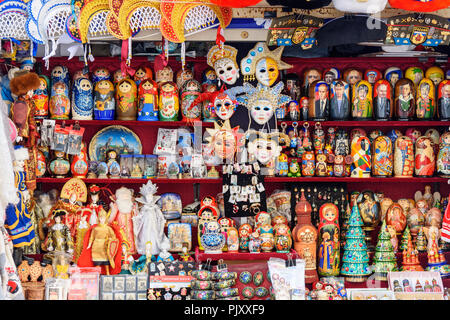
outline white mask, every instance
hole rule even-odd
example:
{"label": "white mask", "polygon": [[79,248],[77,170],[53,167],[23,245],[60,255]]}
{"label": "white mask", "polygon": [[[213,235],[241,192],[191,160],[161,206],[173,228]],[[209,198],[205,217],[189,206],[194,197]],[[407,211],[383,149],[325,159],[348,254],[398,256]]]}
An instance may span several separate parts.
{"label": "white mask", "polygon": [[273,107],[272,106],[268,100],[257,100],[250,110],[250,114],[253,120],[257,123],[261,125],[262,125],[268,122],[272,117],[274,113]]}
{"label": "white mask", "polygon": [[235,110],[235,106],[232,100],[227,96],[226,97],[222,99],[218,98],[215,99],[214,103],[216,115],[222,120],[226,120],[230,119],[232,115],[233,115]]}
{"label": "white mask", "polygon": [[277,64],[276,63],[273,59],[269,58],[263,58],[258,61],[256,65],[256,78],[261,84],[266,86],[270,86],[275,82],[278,77],[279,73]]}
{"label": "white mask", "polygon": [[229,85],[231,85],[235,84],[235,83],[239,77],[239,71],[232,59],[226,58],[218,60],[214,65],[214,68],[217,75],[220,80]]}
{"label": "white mask", "polygon": [[263,164],[266,164],[280,155],[281,147],[277,145],[275,141],[271,140],[261,139],[256,139],[249,144],[249,148],[248,153],[253,154],[258,161]]}

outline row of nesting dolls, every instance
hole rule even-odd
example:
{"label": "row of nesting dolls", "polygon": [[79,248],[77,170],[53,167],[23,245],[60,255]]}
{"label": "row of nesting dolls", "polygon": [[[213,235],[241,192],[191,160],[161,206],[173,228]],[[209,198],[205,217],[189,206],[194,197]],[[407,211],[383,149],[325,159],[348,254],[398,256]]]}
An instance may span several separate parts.
{"label": "row of nesting dolls", "polygon": [[361,128],[353,129],[350,135],[343,129],[328,128],[327,137],[321,128],[316,128],[313,138],[309,143],[309,147],[304,145],[305,140],[311,140],[304,132],[299,135],[297,148],[291,145],[287,146],[277,159],[275,165],[277,176],[299,177],[304,176],[322,176],[353,177],[357,178],[374,176],[375,177],[388,177],[392,176],[399,177],[432,177],[435,173],[443,177],[450,177],[450,132],[446,132],[440,135],[436,129],[428,129],[424,136],[418,129],[408,128],[404,136],[399,130],[392,130],[385,134],[378,130],[374,130],[368,134]]}
{"label": "row of nesting dolls", "polygon": [[288,74],[286,78],[286,93],[293,99],[287,106],[279,108],[276,115],[279,120],[312,120],[316,121],[333,120],[347,120],[351,118],[358,120],[390,120],[395,118],[399,120],[432,120],[436,118],[443,120],[450,120],[450,79],[444,80],[444,72],[440,67],[432,66],[424,73],[420,67],[411,67],[406,70],[404,79],[401,69],[394,67],[387,69],[383,80],[381,71],[374,69],[368,69],[363,75],[358,69],[348,69],[341,78],[339,70],[335,68],[326,69],[322,77],[319,69],[306,69],[303,90],[303,98],[300,94],[299,80],[297,74]]}
{"label": "row of nesting dolls", "polygon": [[116,71],[112,78],[108,69],[103,67],[95,70],[91,79],[81,71],[77,71],[72,78],[73,83],[70,98],[70,77],[67,67],[59,65],[53,68],[50,79],[44,75],[40,75],[41,86],[34,92],[33,99],[36,105],[35,118],[69,119],[71,113],[74,120],[114,120],[165,121],[179,121],[179,112],[181,107],[182,120],[199,119],[203,118],[215,121],[210,109],[206,108],[207,102],[193,106],[192,102],[205,90],[217,90],[216,77],[213,69],[204,70],[202,84],[193,78],[193,73],[191,69],[180,70],[177,74],[175,84],[173,70],[168,65],[156,73],[155,81],[150,67],[144,66],[139,67],[132,78],[123,75],[121,70]]}

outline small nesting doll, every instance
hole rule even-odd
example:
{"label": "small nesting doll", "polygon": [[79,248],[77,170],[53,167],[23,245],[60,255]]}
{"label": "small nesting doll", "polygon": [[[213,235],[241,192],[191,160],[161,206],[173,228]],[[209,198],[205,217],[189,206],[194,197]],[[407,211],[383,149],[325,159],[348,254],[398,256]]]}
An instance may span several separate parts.
{"label": "small nesting doll", "polygon": [[202,81],[201,86],[202,92],[208,91],[207,90],[207,88],[212,85],[216,87],[217,87],[218,81],[217,76],[214,69],[210,67],[209,67],[205,69],[202,74]]}
{"label": "small nesting doll", "polygon": [[115,98],[116,102],[116,110],[117,120],[136,120],[137,110],[137,90],[136,85],[134,81],[130,79],[122,79],[116,86]]}
{"label": "small nesting doll", "polygon": [[274,241],[276,252],[281,253],[289,253],[292,246],[292,237],[290,229],[288,225],[289,224],[279,223],[273,226],[274,234]]}
{"label": "small nesting doll", "polygon": [[377,177],[387,177],[392,176],[393,170],[393,145],[389,137],[385,136],[379,136],[373,141],[372,146],[372,176]]}
{"label": "small nesting doll", "polygon": [[329,107],[330,103],[329,96],[329,88],[328,84],[324,81],[316,81],[311,83],[309,87],[309,110],[308,119],[311,119],[315,121],[324,121],[328,120],[329,116]]}
{"label": "small nesting doll", "polygon": [[310,91],[310,86],[312,83],[321,79],[321,73],[318,69],[312,68],[305,70],[304,75],[303,85],[302,90],[303,88],[303,96],[308,96]]}
{"label": "small nesting doll", "polygon": [[368,81],[371,85],[374,85],[378,80],[382,79],[382,75],[379,69],[369,69],[364,72],[364,80]]}
{"label": "small nesting doll", "polygon": [[160,121],[178,121],[179,106],[178,91],[176,84],[173,82],[165,82],[160,84],[159,99],[159,117]]}
{"label": "small nesting doll", "polygon": [[415,144],[415,175],[419,177],[429,177],[433,176],[435,169],[435,156],[434,152],[433,143],[430,137],[423,136],[418,138]]}
{"label": "small nesting doll", "polygon": [[372,86],[369,82],[365,80],[361,80],[354,85],[352,101],[352,117],[356,120],[371,120],[373,116],[372,95]]}
{"label": "small nesting doll", "polygon": [[413,83],[416,88],[419,83],[424,77],[424,71],[419,67],[414,66],[412,67],[408,67],[405,72],[405,78],[411,80]]}
{"label": "small nesting doll", "polygon": [[318,262],[318,273],[322,276],[339,276],[340,256],[340,246],[339,237],[340,233],[339,222],[339,210],[337,206],[331,203],[325,203],[320,208],[319,213],[320,221],[318,227],[319,241]]}
{"label": "small nesting doll", "polygon": [[377,81],[374,85],[373,97],[373,101],[374,119],[380,121],[384,121],[392,119],[393,113],[392,89],[391,84],[386,80],[382,79]]}
{"label": "small nesting doll", "polygon": [[51,119],[69,119],[70,111],[70,100],[67,94],[68,91],[67,86],[64,82],[57,82],[52,85],[52,91],[53,93],[50,99],[49,104],[49,108]]}
{"label": "small nesting doll", "polygon": [[416,116],[418,120],[432,120],[434,117],[436,109],[435,100],[435,88],[434,84],[430,79],[424,78],[420,82],[417,88],[416,109]]}
{"label": "small nesting doll", "polygon": [[201,103],[195,104],[193,103],[195,99],[199,97],[201,92],[201,86],[198,81],[193,79],[188,79],[190,80],[185,81],[181,91],[181,104],[180,109],[181,107],[182,120],[185,121],[201,120]]}
{"label": "small nesting doll", "polygon": [[194,74],[192,70],[188,68],[183,69],[185,70],[180,69],[177,73],[176,76],[176,80],[177,88],[183,88],[184,84],[189,80],[194,79]]}
{"label": "small nesting doll", "polygon": [[310,177],[314,176],[315,172],[315,158],[314,151],[304,151],[302,155],[302,167],[301,174],[304,176],[310,176]]}
{"label": "small nesting doll", "polygon": [[302,97],[300,100],[299,104],[301,117],[301,120],[306,121],[308,120],[309,108],[309,98],[307,97]]}
{"label": "small nesting doll", "polygon": [[350,86],[345,82],[341,80],[336,80],[331,83],[330,87],[331,91],[330,100],[330,120],[348,120],[350,113]]}
{"label": "small nesting doll", "polygon": [[112,82],[108,80],[101,80],[96,83],[94,93],[94,116],[95,120],[113,120],[115,112],[115,97],[114,86]]}
{"label": "small nesting doll", "polygon": [[34,91],[33,95],[33,99],[35,106],[35,112],[34,117],[37,119],[43,119],[48,117],[49,109],[49,91],[48,93],[49,85],[49,81],[48,77],[44,75],[40,75],[39,78],[40,84],[38,88]]}
{"label": "small nesting doll", "polygon": [[159,86],[163,83],[166,82],[173,82],[174,80],[174,76],[172,68],[170,66],[166,66],[161,69],[156,71],[155,81],[156,81]]}
{"label": "small nesting doll", "polygon": [[413,82],[409,79],[401,79],[396,83],[395,90],[395,101],[394,99],[396,117],[400,120],[406,121],[410,120],[414,117],[415,107],[415,87]]}
{"label": "small nesting doll", "polygon": [[414,145],[411,138],[404,136],[400,136],[395,140],[394,155],[394,177],[412,177],[414,170]]}
{"label": "small nesting doll", "polygon": [[360,178],[366,178],[370,177],[371,169],[371,150],[370,141],[367,137],[363,136],[357,136],[352,139],[351,145],[351,154],[353,161],[351,168],[351,177]]}
{"label": "small nesting doll", "polygon": [[73,74],[72,78],[72,82],[74,82],[78,79],[80,78],[84,78],[89,79],[89,75],[88,73],[84,73],[84,71],[82,70],[78,70]]}
{"label": "small nesting doll", "polygon": [[[214,107],[214,101],[209,101],[213,99],[205,99],[202,103],[202,117],[204,122],[215,122],[217,118],[217,116],[216,111]],[[205,93],[213,93],[218,91],[217,85],[213,84],[208,84],[204,85],[203,83],[202,88],[202,92]]]}
{"label": "small nesting doll", "polygon": [[450,80],[444,80],[439,84],[437,93],[438,97],[438,112],[439,120],[444,121],[448,121],[450,118]]}
{"label": "small nesting doll", "polygon": [[77,120],[92,120],[93,116],[94,101],[93,100],[93,86],[90,80],[85,78],[78,78],[74,83],[72,91],[72,119]]}
{"label": "small nesting doll", "polygon": [[386,68],[384,75],[384,79],[385,79],[390,82],[392,88],[395,88],[395,85],[398,80],[404,77],[401,69],[397,67],[391,67],[387,69]]}
{"label": "small nesting doll", "polygon": [[111,80],[111,75],[109,71],[106,67],[100,67],[96,69],[95,69],[92,75],[92,82],[95,87],[95,85],[96,83],[102,80]]}
{"label": "small nesting doll", "polygon": [[52,84],[51,92],[51,96],[55,95],[55,90],[57,89],[53,86],[58,82],[63,82],[65,85],[65,96],[69,96],[70,81],[70,77],[69,72],[67,67],[65,66],[58,65],[53,68],[51,74],[51,86]]}
{"label": "small nesting doll", "polygon": [[153,74],[150,68],[146,66],[140,66],[136,71],[134,75],[133,79],[135,82],[138,88],[141,83],[141,82],[147,79],[153,79]]}
{"label": "small nesting doll", "polygon": [[113,80],[114,85],[117,85],[120,81],[124,79],[129,78],[129,77],[126,73],[125,75],[123,74],[121,69],[119,69],[114,72],[112,82]]}
{"label": "small nesting doll", "polygon": [[344,73],[343,80],[347,82],[350,86],[354,86],[355,84],[361,80],[362,80],[363,76],[361,72],[359,70],[355,69],[348,69],[344,71]]}
{"label": "small nesting doll", "polygon": [[445,77],[443,69],[437,66],[431,66],[433,67],[429,67],[425,72],[425,78],[430,79],[434,84],[437,88],[441,81],[443,81]]}
{"label": "small nesting doll", "polygon": [[158,121],[158,115],[159,111],[158,106],[158,90],[156,82],[150,79],[145,79],[140,82],[138,92],[138,102],[139,100],[138,109],[138,115],[137,120],[142,121]]}
{"label": "small nesting doll", "polygon": [[252,228],[250,224],[246,223],[245,223],[241,225],[238,230],[239,236],[239,248],[243,251],[248,251],[248,247],[250,238],[250,234],[252,233]]}
{"label": "small nesting doll", "polygon": [[299,101],[301,95],[300,84],[300,79],[298,75],[294,73],[289,73],[286,75],[285,82],[285,90],[284,94],[285,94],[291,97],[291,100]]}
{"label": "small nesting doll", "polygon": [[439,152],[437,156],[437,173],[442,177],[446,177],[444,178],[450,177],[450,132],[445,132],[447,133],[442,134],[439,141]]}
{"label": "small nesting doll", "polygon": [[297,101],[294,100],[289,102],[287,109],[288,118],[292,121],[299,121],[300,119],[300,109],[299,105]]}
{"label": "small nesting doll", "polygon": [[328,175],[327,166],[327,157],[325,154],[321,153],[320,153],[316,155],[316,160],[315,175],[320,177],[324,177]]}

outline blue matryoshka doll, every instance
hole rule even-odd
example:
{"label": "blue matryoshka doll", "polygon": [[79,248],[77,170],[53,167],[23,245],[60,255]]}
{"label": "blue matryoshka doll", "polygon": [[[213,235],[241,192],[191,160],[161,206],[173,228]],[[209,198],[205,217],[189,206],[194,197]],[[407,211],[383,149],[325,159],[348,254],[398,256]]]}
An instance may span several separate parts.
{"label": "blue matryoshka doll", "polygon": [[218,81],[217,76],[214,69],[212,68],[207,68],[203,71],[202,76],[202,82],[201,86],[202,88],[202,92],[205,92],[208,85],[215,85],[217,88],[218,84]]}
{"label": "blue matryoshka doll", "polygon": [[95,85],[96,83],[102,80],[111,80],[111,76],[110,72],[107,68],[103,67],[100,67],[96,69],[92,75],[92,82],[95,87]]}
{"label": "blue matryoshka doll", "polygon": [[75,82],[73,86],[72,93],[72,119],[77,120],[92,120],[93,116],[94,101],[93,100],[93,86],[90,80],[85,78],[78,78]]}
{"label": "blue matryoshka doll", "polygon": [[51,92],[51,96],[55,96],[55,91],[54,84],[58,82],[63,82],[65,85],[65,96],[69,97],[70,79],[70,77],[68,69],[66,66],[58,65],[52,69],[51,76],[51,87],[52,85]]}
{"label": "blue matryoshka doll", "polygon": [[112,82],[108,80],[101,80],[96,83],[95,87],[94,96],[94,118],[97,120],[113,120],[115,113],[115,95],[114,86]]}

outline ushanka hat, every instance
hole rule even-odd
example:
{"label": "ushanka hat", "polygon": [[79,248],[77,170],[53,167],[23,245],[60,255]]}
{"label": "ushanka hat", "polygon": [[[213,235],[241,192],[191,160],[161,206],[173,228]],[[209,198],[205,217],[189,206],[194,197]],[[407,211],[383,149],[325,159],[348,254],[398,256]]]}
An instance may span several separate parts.
{"label": "ushanka hat", "polygon": [[13,77],[10,82],[10,88],[12,93],[17,96],[21,96],[27,94],[28,91],[37,89],[40,84],[39,76],[35,73],[26,71],[17,71]]}
{"label": "ushanka hat", "polygon": [[450,0],[389,0],[389,3],[392,8],[402,9],[405,10],[417,12],[431,12],[446,8],[450,6]]}
{"label": "ushanka hat", "polygon": [[324,7],[330,4],[332,0],[266,0],[269,5],[274,6],[281,5],[283,6],[292,8],[305,9],[309,10],[312,9],[316,9]]}

